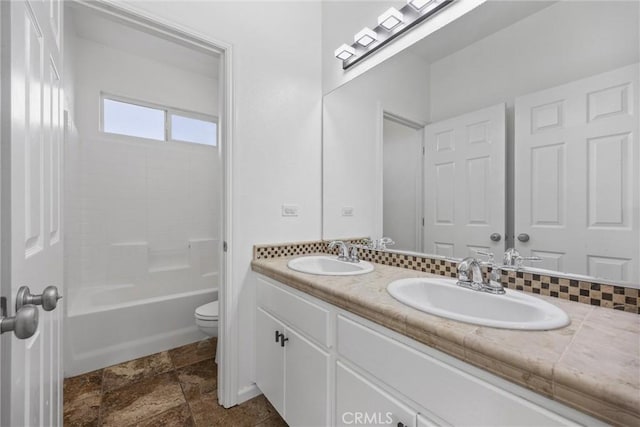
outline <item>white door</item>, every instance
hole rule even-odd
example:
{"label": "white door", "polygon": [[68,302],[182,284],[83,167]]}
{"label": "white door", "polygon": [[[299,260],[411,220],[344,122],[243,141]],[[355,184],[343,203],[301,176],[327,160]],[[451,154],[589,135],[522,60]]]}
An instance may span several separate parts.
{"label": "white door", "polygon": [[504,250],[505,216],[505,103],[430,124],[425,127],[424,213],[425,217],[424,238],[424,252],[451,257],[475,256],[478,250],[500,253]]}
{"label": "white door", "polygon": [[[3,13],[2,26],[10,25],[11,47],[11,94],[3,93],[3,99],[10,95],[11,103],[10,140],[3,138],[3,156],[9,154],[8,161],[3,157],[3,168],[10,163],[10,173],[3,172],[3,188],[9,188],[10,194],[2,197],[2,254],[11,253],[10,261],[3,263],[2,295],[8,299],[8,314],[14,314],[16,292],[21,285],[28,285],[33,294],[40,294],[47,285],[55,285],[62,292],[61,161],[63,123],[60,49],[61,37],[62,3],[58,1],[16,1],[10,3],[10,17]],[[12,426],[62,425],[62,377],[60,349],[62,326],[62,308],[47,312],[39,308],[39,327],[31,338],[20,340],[10,333],[2,334],[2,421]],[[10,179],[10,188],[6,184],[5,179]]]}
{"label": "white door", "polygon": [[515,106],[515,246],[522,254],[542,257],[540,267],[549,269],[599,277],[615,281],[640,282],[640,158],[638,109],[638,64],[517,98]]}
{"label": "white door", "polygon": [[423,131],[399,120],[385,116],[383,123],[383,235],[392,238],[395,242],[394,249],[422,252],[422,139]]}

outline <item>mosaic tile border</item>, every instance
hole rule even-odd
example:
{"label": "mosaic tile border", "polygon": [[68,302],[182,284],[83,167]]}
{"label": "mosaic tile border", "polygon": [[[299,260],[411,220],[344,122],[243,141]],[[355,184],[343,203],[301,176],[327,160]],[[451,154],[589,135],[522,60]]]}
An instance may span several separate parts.
{"label": "mosaic tile border", "polygon": [[255,245],[253,249],[253,259],[263,259],[274,258],[297,255],[304,255],[318,252],[322,253],[326,252],[326,243],[322,241],[310,241],[308,242],[300,242],[294,243]]}
{"label": "mosaic tile border", "polygon": [[[511,289],[568,300],[585,304],[640,314],[640,290],[627,287],[538,274],[514,270],[502,273],[502,285]],[[456,263],[450,260],[380,251],[371,249],[359,248],[359,255],[362,260],[380,264],[450,277],[457,277]],[[333,250],[327,250],[328,241],[313,241],[306,242],[265,245],[254,245],[254,259],[260,259],[317,253],[332,253],[337,254],[337,248]],[[364,238],[350,238],[343,241],[356,244],[364,244]]]}

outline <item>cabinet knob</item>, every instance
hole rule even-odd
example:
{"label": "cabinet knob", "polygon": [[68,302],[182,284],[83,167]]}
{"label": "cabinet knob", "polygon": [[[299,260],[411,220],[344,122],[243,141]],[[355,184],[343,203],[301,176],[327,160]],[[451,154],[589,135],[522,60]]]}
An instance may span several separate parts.
{"label": "cabinet knob", "polygon": [[280,336],[285,334],[282,334],[278,331],[276,329],[275,334],[275,340],[276,344],[280,339]]}
{"label": "cabinet knob", "polygon": [[517,238],[520,242],[527,242],[530,240],[530,236],[529,235],[525,233],[522,233],[518,235]]}
{"label": "cabinet knob", "polygon": [[280,340],[281,347],[285,347],[285,342],[289,340],[289,338],[286,338],[282,333]]}

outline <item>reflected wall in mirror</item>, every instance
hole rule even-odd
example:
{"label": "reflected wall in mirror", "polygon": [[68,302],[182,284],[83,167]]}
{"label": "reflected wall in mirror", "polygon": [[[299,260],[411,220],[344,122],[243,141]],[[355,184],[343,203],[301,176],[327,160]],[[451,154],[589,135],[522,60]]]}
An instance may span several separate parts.
{"label": "reflected wall in mirror", "polygon": [[575,1],[547,2],[529,1],[489,1],[418,43],[323,97],[323,238],[328,239],[350,236],[392,237],[397,243],[394,249],[459,258],[487,249],[499,258],[506,248],[515,247],[522,255],[542,258],[534,267],[636,285],[640,282],[640,148],[638,141],[638,63],[640,59],[639,2]]}

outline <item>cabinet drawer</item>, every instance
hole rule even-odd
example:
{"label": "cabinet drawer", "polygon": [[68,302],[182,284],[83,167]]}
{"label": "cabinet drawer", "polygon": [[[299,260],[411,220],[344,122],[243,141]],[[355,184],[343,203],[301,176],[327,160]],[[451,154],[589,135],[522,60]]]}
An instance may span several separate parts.
{"label": "cabinet drawer", "polygon": [[380,426],[398,426],[415,427],[417,412],[406,406],[393,397],[340,362],[337,362],[336,371],[336,403],[335,426],[357,425]]}
{"label": "cabinet drawer", "polygon": [[317,305],[307,301],[293,294],[270,283],[262,277],[258,277],[257,284],[257,305],[263,308],[275,316],[280,320],[292,326],[298,331],[306,335],[325,347],[330,347],[329,326],[329,311]]}
{"label": "cabinet drawer", "polygon": [[394,389],[411,398],[420,405],[448,423],[455,425],[546,425],[576,425],[571,421],[537,405],[431,356],[417,351],[410,347],[342,316],[338,316],[337,327],[337,352]]}

